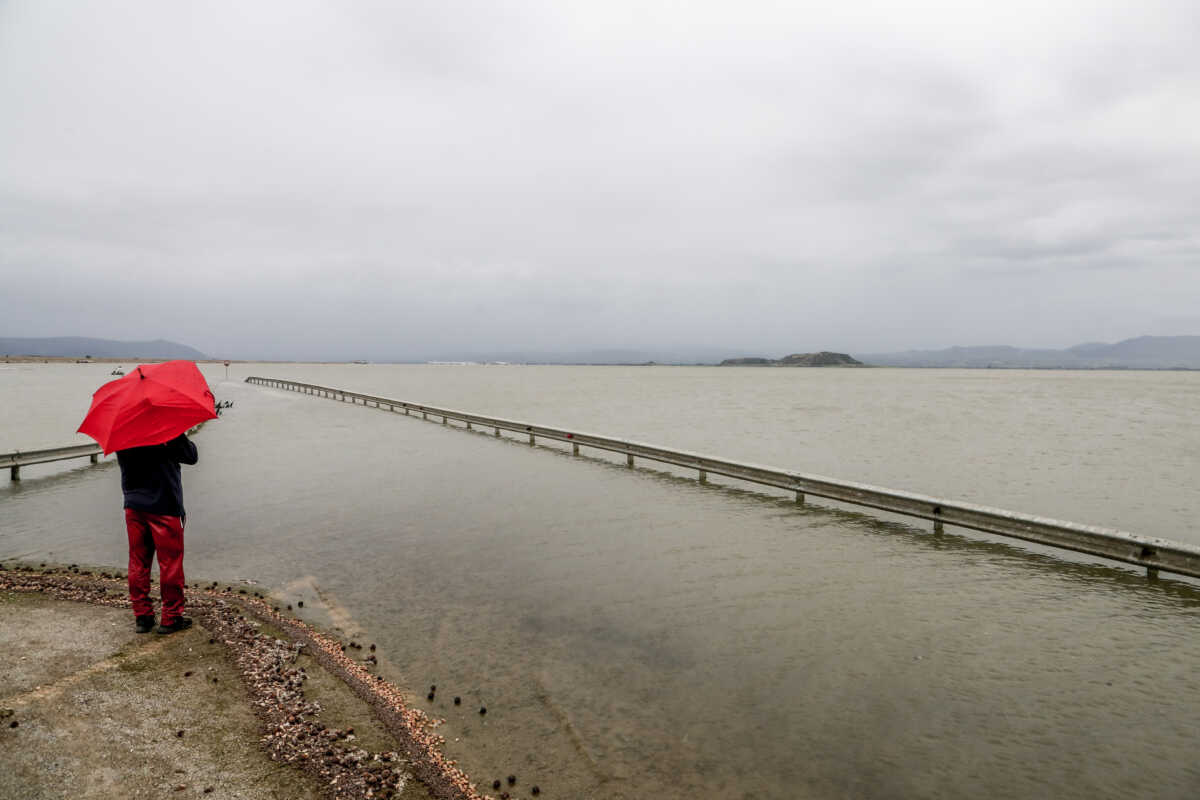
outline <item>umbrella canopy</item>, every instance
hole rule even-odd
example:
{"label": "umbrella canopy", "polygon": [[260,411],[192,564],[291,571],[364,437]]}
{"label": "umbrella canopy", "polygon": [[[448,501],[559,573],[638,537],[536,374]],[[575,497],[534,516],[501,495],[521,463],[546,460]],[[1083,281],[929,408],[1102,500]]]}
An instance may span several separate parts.
{"label": "umbrella canopy", "polygon": [[168,442],[202,421],[216,418],[214,397],[194,361],[177,360],[158,364],[139,366],[124,377],[105,384],[94,393],[91,406],[78,431],[94,438],[106,454],[119,450]]}

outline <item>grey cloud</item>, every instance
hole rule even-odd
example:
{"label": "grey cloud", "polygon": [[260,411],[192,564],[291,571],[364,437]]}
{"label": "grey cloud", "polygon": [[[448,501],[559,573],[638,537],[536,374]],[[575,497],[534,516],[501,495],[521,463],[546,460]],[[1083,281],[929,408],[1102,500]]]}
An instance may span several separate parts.
{"label": "grey cloud", "polygon": [[9,334],[170,338],[235,356],[417,358],[493,346],[517,351],[553,339],[558,350],[673,347],[680,343],[772,353],[821,348],[870,351],[991,341],[1050,347],[1149,333],[1180,333],[1197,293],[1200,186],[1200,60],[1193,45],[1200,21],[1193,3],[1090,0],[1061,4],[914,3],[900,16],[863,1],[805,10],[784,5],[449,2],[424,5],[307,2],[174,4],[10,2],[0,6],[0,107],[17,110],[0,129],[0,310]]}

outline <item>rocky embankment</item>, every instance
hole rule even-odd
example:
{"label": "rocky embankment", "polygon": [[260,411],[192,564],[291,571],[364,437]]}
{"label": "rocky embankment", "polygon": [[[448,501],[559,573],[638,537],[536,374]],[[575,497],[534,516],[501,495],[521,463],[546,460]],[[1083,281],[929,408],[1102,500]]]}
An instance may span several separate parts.
{"label": "rocky embankment", "polygon": [[782,367],[820,367],[843,366],[866,366],[848,354],[825,351],[814,353],[799,353],[788,355],[781,359],[771,359],[760,357],[751,357],[728,359],[721,362],[718,366],[759,366]]}

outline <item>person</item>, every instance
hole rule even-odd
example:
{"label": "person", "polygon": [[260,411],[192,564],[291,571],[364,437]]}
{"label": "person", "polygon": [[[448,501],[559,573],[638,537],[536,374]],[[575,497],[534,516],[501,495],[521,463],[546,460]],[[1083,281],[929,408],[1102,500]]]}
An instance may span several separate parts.
{"label": "person", "polygon": [[183,569],[185,514],[180,464],[195,465],[199,459],[195,444],[183,434],[172,440],[162,444],[124,449],[117,452],[120,469],[129,547],[128,585],[137,633],[149,633],[155,626],[154,606],[149,594],[151,568],[156,552],[159,564],[162,611],[156,633],[162,635],[190,628],[192,620],[185,616],[184,577]]}

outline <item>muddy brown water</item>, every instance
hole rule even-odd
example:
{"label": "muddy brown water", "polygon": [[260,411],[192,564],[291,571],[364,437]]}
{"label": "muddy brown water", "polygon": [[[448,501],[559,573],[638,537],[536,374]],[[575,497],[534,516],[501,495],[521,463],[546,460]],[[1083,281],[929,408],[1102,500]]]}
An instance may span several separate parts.
{"label": "muddy brown water", "polygon": [[[481,782],[515,773],[518,797],[538,782],[544,797],[684,797],[699,792],[731,797],[1194,797],[1200,789],[1193,749],[1200,712],[1200,593],[1193,581],[1148,581],[1134,570],[949,528],[937,537],[922,523],[818,502],[798,507],[781,494],[717,481],[702,487],[683,470],[627,468],[615,458],[523,443],[239,382],[248,374],[271,375],[613,435],[1193,542],[1200,466],[1200,374],[1183,373],[299,365],[235,365],[226,384],[223,367],[204,367],[217,395],[235,406],[196,436],[202,463],[186,471],[188,575],[287,588],[287,599],[376,643],[385,674],[411,689],[416,703],[446,718],[447,749]],[[0,483],[0,557],[120,565],[124,558],[117,469],[71,462],[24,469],[21,484]],[[0,451],[66,443],[110,365],[0,365]]]}

